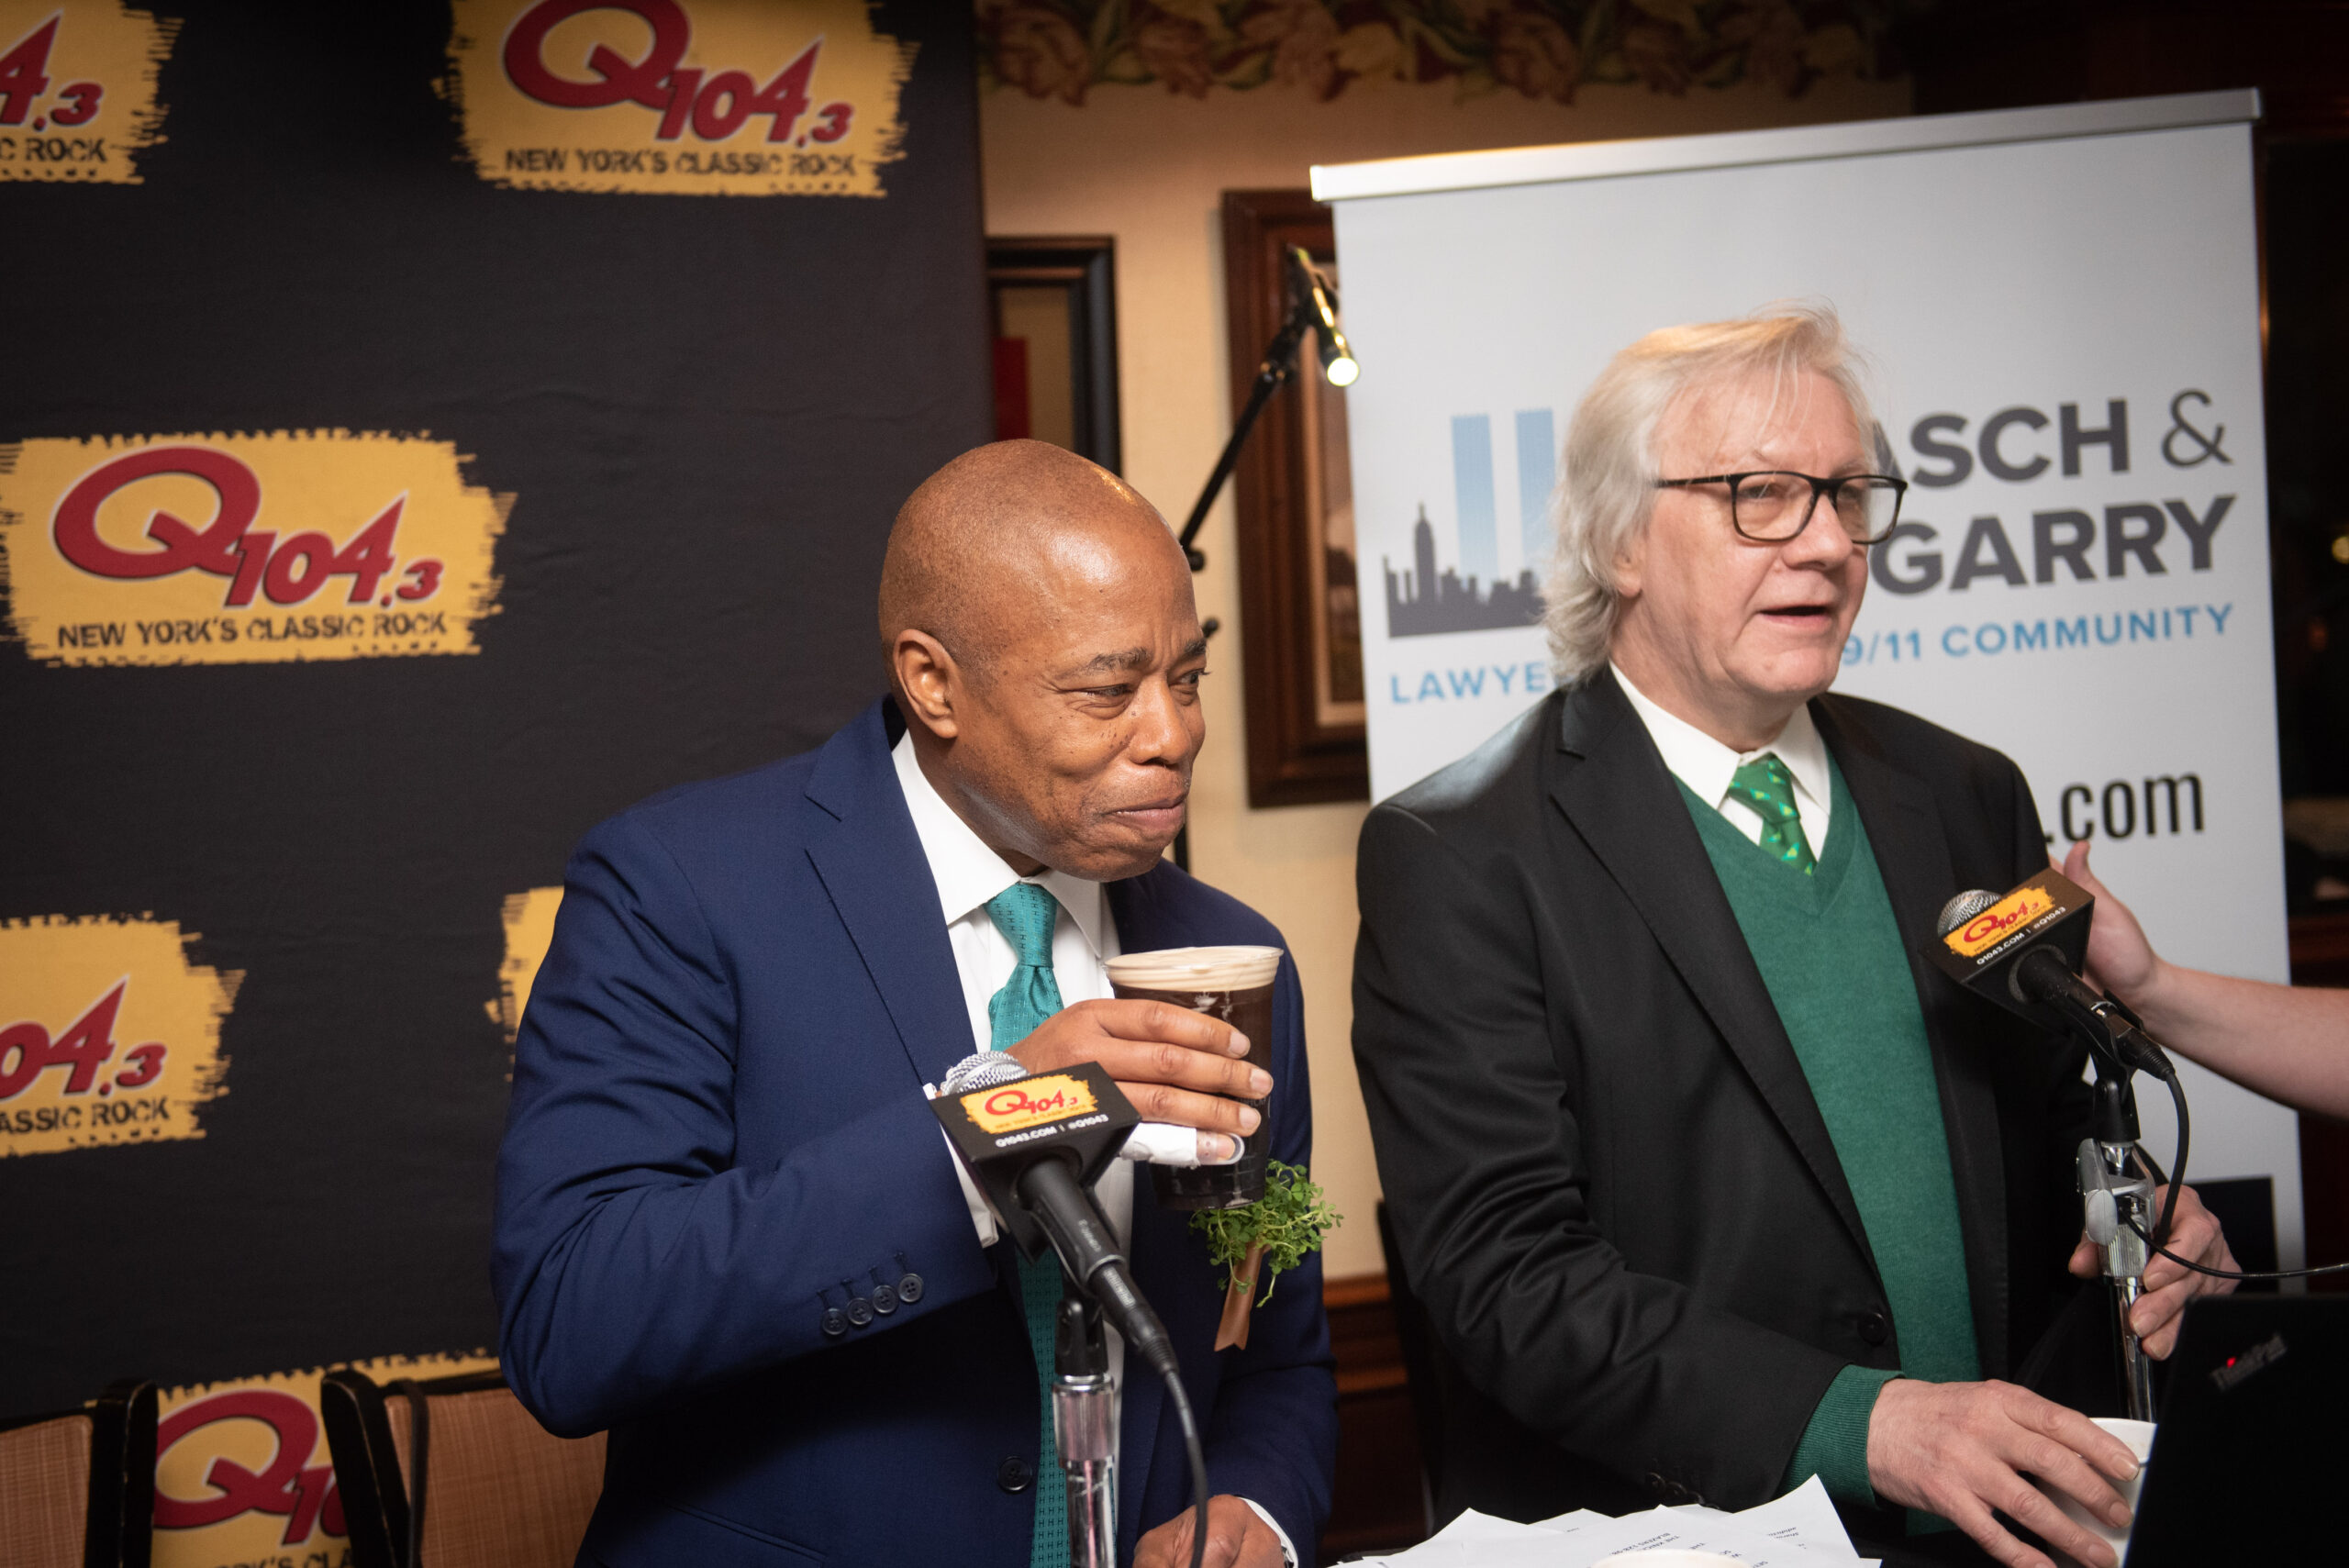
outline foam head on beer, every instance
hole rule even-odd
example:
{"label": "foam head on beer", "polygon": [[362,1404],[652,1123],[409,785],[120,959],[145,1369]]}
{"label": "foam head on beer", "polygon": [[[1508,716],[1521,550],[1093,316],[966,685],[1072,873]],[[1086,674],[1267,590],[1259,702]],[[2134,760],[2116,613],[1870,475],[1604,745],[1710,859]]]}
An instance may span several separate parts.
{"label": "foam head on beer", "polygon": [[1165,993],[1240,991],[1272,985],[1276,975],[1282,952],[1278,948],[1238,945],[1180,948],[1126,954],[1106,961],[1114,987]]}

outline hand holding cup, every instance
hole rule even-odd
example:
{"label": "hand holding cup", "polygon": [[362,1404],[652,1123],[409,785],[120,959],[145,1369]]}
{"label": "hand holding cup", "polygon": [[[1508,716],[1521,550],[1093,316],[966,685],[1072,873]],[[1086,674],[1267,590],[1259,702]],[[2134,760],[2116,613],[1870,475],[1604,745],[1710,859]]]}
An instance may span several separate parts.
{"label": "hand holding cup", "polygon": [[[1245,1089],[1226,1091],[1253,1103],[1232,1105],[1233,1122],[1194,1123],[1229,1130],[1236,1124],[1243,1140],[1236,1161],[1198,1170],[1152,1166],[1153,1193],[1162,1207],[1190,1210],[1234,1208],[1264,1198],[1270,1139],[1262,1120],[1273,1083],[1269,1073],[1274,987],[1283,953],[1277,947],[1219,946],[1159,950],[1123,954],[1106,964],[1117,996],[1141,1005],[1168,1006],[1210,1024],[1221,1023],[1243,1047],[1252,1071]],[[1145,1118],[1154,1114],[1138,1100]]]}
{"label": "hand holding cup", "polygon": [[[1032,1073],[1045,1073],[1083,1061],[1100,1063],[1145,1120],[1186,1126],[1242,1140],[1261,1126],[1261,1113],[1244,1101],[1263,1099],[1274,1086],[1270,1073],[1248,1060],[1254,1042],[1229,1023],[1164,1001],[1117,998],[1076,1003],[1052,1016],[1009,1051]],[[1202,1139],[1202,1157],[1228,1157],[1229,1150],[1210,1150]]]}

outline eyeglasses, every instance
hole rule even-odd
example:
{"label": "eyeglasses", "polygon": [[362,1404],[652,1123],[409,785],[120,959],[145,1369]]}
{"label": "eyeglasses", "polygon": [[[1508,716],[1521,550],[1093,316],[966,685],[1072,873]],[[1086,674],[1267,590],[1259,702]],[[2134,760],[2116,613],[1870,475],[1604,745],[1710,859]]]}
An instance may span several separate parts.
{"label": "eyeglasses", "polygon": [[1884,541],[1898,525],[1900,501],[1909,484],[1904,480],[1887,475],[1861,474],[1828,479],[1783,470],[1656,481],[1657,488],[1727,485],[1732,526],[1741,536],[1757,542],[1782,542],[1796,538],[1807,528],[1821,495],[1827,498],[1841,526],[1855,544],[1868,545]]}

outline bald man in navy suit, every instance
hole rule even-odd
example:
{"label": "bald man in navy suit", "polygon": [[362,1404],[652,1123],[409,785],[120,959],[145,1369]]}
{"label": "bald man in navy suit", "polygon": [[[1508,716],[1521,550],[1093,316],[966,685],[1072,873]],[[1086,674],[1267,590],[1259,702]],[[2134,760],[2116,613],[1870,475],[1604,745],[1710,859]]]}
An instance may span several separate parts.
{"label": "bald man in navy suit", "polygon": [[[594,1564],[785,1564],[887,1561],[1036,1568],[1067,1560],[1019,1266],[925,1101],[957,1060],[997,1046],[1035,1070],[1098,1061],[1150,1119],[1197,1127],[1204,1151],[1258,1125],[1240,1098],[1270,1091],[1271,1157],[1306,1165],[1311,1125],[1297,973],[1285,955],[1277,977],[1269,1083],[1229,1026],[1177,1007],[1111,999],[1103,962],[1121,951],[1282,940],[1267,921],[1162,859],[1185,818],[1192,762],[1202,742],[1205,645],[1184,556],[1155,510],[1110,473],[1041,442],[1006,442],[964,455],[923,484],[898,516],[884,571],[879,628],[894,689],[814,752],[656,797],[598,827],[581,843],[518,1044],[513,1104],[499,1165],[495,1270],[507,1373],[527,1406],[554,1432],[610,1431],[606,1485],[580,1558]],[[1213,1349],[1223,1278],[1183,1214],[1160,1210],[1117,1162],[1099,1195],[1174,1342],[1204,1433],[1210,1484],[1208,1563],[1263,1568],[1309,1561],[1330,1497],[1335,1391],[1318,1260],[1309,1257],[1256,1315],[1245,1348]],[[1180,1428],[1155,1374],[1129,1366],[1120,1380],[1119,1561],[1188,1562],[1193,1502]],[[991,1002],[1020,964],[1049,966],[1064,1006],[1021,1040],[991,1040]],[[1049,953],[1015,951],[1014,905],[1051,925]]]}

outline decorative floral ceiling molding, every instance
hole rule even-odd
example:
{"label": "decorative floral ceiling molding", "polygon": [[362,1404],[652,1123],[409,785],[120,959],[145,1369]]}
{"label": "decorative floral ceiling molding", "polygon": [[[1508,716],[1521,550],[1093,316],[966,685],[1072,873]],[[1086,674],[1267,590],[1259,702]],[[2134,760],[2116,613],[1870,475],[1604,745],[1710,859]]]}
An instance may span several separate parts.
{"label": "decorative floral ceiling molding", "polygon": [[1211,86],[1247,91],[1275,83],[1331,100],[1353,82],[1451,83],[1461,100],[1502,90],[1570,105],[1582,83],[1645,83],[1652,91],[1674,95],[1754,81],[1796,97],[1822,76],[1888,77],[1902,71],[1888,33],[1893,20],[1929,0],[978,0],[982,76],[986,84],[1081,106],[1093,86],[1163,84],[1170,92],[1205,99]]}

